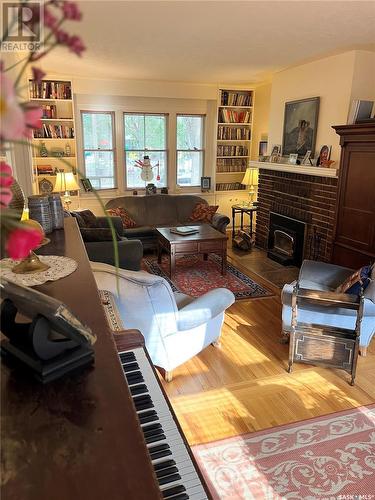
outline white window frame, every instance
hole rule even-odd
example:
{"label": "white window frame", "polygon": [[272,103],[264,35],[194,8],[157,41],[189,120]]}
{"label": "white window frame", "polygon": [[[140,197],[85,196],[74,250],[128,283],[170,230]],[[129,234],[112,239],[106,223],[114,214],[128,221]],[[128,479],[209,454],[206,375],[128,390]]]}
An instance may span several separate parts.
{"label": "white window frame", "polygon": [[[95,110],[80,110],[81,121],[82,141],[82,148],[83,166],[85,177],[87,177],[86,170],[85,153],[86,151],[93,152],[98,152],[103,151],[108,152],[112,152],[113,156],[113,174],[114,184],[113,188],[104,187],[102,188],[95,188],[96,191],[101,191],[108,190],[117,189],[117,163],[116,159],[117,157],[116,150],[115,115],[115,111]],[[109,114],[111,117],[112,141],[112,148],[106,149],[101,148],[93,149],[89,149],[85,148],[84,130],[83,117],[84,114]]]}
{"label": "white window frame", "polygon": [[[175,170],[176,182],[176,186],[180,189],[187,189],[196,187],[200,187],[200,184],[187,186],[178,184],[178,152],[201,152],[202,163],[201,168],[201,177],[205,175],[205,157],[206,125],[206,114],[200,113],[176,113],[176,131],[175,135],[176,157],[176,166]],[[201,135],[202,143],[202,149],[177,149],[177,144],[178,116],[187,117],[200,117],[203,123],[202,130],[202,137]]]}
{"label": "white window frame", "polygon": [[[124,158],[125,184],[125,190],[133,190],[144,189],[144,187],[134,186],[128,186],[127,169],[127,152],[143,152],[156,153],[161,152],[165,153],[166,177],[166,186],[168,189],[169,169],[169,151],[168,147],[169,143],[168,139],[169,121],[169,114],[162,112],[146,112],[142,111],[138,112],[132,111],[124,111],[123,114],[122,126],[123,134]],[[136,149],[126,150],[126,141],[125,136],[126,132],[125,121],[125,116],[128,115],[158,116],[165,116],[165,149]]]}

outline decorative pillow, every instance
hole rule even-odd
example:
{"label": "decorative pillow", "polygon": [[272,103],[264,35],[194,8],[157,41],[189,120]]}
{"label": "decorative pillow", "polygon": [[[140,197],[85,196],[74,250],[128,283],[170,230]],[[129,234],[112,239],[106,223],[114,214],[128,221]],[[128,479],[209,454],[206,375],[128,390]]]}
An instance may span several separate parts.
{"label": "decorative pillow", "polygon": [[124,208],[120,207],[113,209],[108,209],[107,211],[108,215],[121,217],[124,229],[133,228],[137,226],[137,225],[130,215]]}
{"label": "decorative pillow", "polygon": [[218,209],[219,206],[210,206],[204,203],[197,203],[193,210],[193,211],[189,219],[191,221],[199,222],[197,221],[206,222],[211,222],[214,214],[215,214]]}
{"label": "decorative pillow", "polygon": [[356,295],[360,295],[361,287],[365,290],[369,284],[371,280],[372,265],[368,265],[361,268],[355,272],[344,281],[340,286],[336,288],[336,292],[340,293],[344,293]]}
{"label": "decorative pillow", "polygon": [[77,219],[77,222],[80,228],[93,228],[98,227],[97,218],[93,213],[92,211],[85,209],[87,210],[75,211],[71,212],[71,215]]}

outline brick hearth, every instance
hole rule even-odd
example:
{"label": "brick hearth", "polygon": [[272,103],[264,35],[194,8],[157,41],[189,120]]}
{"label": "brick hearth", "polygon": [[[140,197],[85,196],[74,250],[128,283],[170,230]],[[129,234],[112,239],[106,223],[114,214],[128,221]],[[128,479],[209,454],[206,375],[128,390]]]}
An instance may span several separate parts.
{"label": "brick hearth", "polygon": [[304,258],[326,261],[330,260],[337,193],[337,178],[321,177],[294,173],[260,169],[259,174],[258,197],[259,208],[257,214],[256,237],[256,245],[261,248],[267,248],[268,238],[268,232],[270,212],[275,212],[307,223],[307,231]]}

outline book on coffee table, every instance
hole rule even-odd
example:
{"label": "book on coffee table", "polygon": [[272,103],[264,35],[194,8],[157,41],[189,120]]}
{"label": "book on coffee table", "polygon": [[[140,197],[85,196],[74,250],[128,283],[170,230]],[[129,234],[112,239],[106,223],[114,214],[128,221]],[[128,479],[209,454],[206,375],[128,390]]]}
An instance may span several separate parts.
{"label": "book on coffee table", "polygon": [[182,235],[189,235],[194,234],[200,232],[196,228],[188,226],[178,226],[180,227],[176,227],[170,228],[170,232],[175,234]]}

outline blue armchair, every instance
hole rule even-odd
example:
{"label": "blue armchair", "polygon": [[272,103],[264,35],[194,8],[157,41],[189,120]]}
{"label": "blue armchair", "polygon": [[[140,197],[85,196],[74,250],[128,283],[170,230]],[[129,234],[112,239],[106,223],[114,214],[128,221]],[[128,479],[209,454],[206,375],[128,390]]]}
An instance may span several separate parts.
{"label": "blue armchair", "polygon": [[[321,262],[305,260],[301,267],[298,280],[300,287],[312,290],[334,292],[337,287],[348,277],[353,273],[353,270],[339,266]],[[306,304],[299,307],[299,320],[307,323],[352,329],[354,330],[357,316],[356,312],[352,310],[343,308],[327,309],[326,307],[319,305]],[[370,283],[364,292],[363,311],[363,315],[360,330],[359,348],[362,356],[366,355],[366,350],[375,332],[375,270],[373,270]],[[292,314],[292,298],[294,283],[285,285],[282,291],[282,327],[284,335],[289,335],[291,330]]]}

